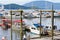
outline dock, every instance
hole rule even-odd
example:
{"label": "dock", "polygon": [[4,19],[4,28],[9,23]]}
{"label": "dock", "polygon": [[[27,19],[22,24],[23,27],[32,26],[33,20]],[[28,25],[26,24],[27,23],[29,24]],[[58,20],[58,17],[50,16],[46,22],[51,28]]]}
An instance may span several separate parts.
{"label": "dock", "polygon": [[[30,40],[52,40],[52,37],[41,37],[43,38],[36,37],[36,36],[35,34],[35,38],[31,38]],[[53,39],[56,40],[60,40],[60,35],[56,36],[55,35]]]}
{"label": "dock", "polygon": [[[40,38],[39,35],[33,35],[32,37],[32,34],[30,34],[31,38],[30,36],[30,40],[52,40],[52,37],[50,36],[44,36]],[[60,32],[59,31],[55,31],[55,35],[53,37],[54,40],[60,40]],[[21,30],[15,27],[13,27],[13,31],[18,32],[19,34],[20,31]]]}

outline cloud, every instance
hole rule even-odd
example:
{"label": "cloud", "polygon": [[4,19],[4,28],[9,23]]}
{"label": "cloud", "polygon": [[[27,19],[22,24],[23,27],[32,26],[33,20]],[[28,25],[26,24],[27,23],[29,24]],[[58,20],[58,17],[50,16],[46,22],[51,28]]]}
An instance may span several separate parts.
{"label": "cloud", "polygon": [[60,1],[58,0],[46,0],[49,1],[57,3],[60,3]]}
{"label": "cloud", "polygon": [[23,4],[28,3],[32,1],[47,1],[56,2],[60,2],[59,0],[0,0],[0,3],[5,4],[6,4],[14,3],[22,5]]}
{"label": "cloud", "polygon": [[34,0],[0,0],[0,3],[4,4],[8,4],[12,3],[21,4],[27,3],[32,1]]}

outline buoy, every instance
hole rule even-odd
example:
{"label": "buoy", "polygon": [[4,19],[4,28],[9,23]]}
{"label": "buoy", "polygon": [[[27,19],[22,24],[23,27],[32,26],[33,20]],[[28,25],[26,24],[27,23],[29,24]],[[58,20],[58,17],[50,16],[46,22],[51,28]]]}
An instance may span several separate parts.
{"label": "buoy", "polygon": [[2,40],[6,40],[6,37],[2,37]]}

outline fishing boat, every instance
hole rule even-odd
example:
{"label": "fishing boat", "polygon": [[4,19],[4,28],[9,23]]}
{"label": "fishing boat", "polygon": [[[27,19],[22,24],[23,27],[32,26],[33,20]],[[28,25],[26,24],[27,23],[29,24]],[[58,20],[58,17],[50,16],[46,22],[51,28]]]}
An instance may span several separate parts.
{"label": "fishing boat", "polygon": [[[22,26],[24,30],[25,22],[24,20],[14,20],[13,23],[13,25],[12,29],[15,30],[20,30],[21,26],[22,25]],[[22,23],[22,24],[21,24],[21,23]]]}
{"label": "fishing boat", "polygon": [[1,14],[0,12],[0,18],[4,17],[3,16],[2,12]]}
{"label": "fishing boat", "polygon": [[54,17],[56,18],[60,18],[60,12],[56,13],[54,13]]}
{"label": "fishing boat", "polygon": [[40,34],[40,32],[37,28],[33,27],[30,27],[31,33],[36,34]]}
{"label": "fishing boat", "polygon": [[[60,18],[60,12],[56,13],[54,13],[54,18]],[[46,18],[51,18],[51,14],[49,12],[47,15],[46,13]]]}
{"label": "fishing boat", "polygon": [[45,14],[46,18],[51,18],[51,13],[47,13]]}
{"label": "fishing boat", "polygon": [[[39,31],[40,24],[33,24],[33,26],[29,26],[31,31],[31,33],[36,34],[40,34],[40,29]],[[41,27],[41,35],[43,31],[43,24]]]}
{"label": "fishing boat", "polygon": [[29,13],[23,16],[25,18],[31,19],[36,17],[31,13]]}
{"label": "fishing boat", "polygon": [[[44,28],[47,30],[52,30],[52,26],[50,25],[46,25]],[[57,28],[57,26],[55,24],[53,27],[53,30],[56,30]]]}
{"label": "fishing boat", "polygon": [[13,22],[16,27],[22,27],[20,26],[21,24],[20,23],[22,22],[22,25],[26,25],[25,24],[23,20],[14,20]]}
{"label": "fishing boat", "polygon": [[[39,24],[39,23],[37,24],[33,24],[34,26],[30,28],[31,32],[35,34],[40,34],[40,30],[39,28],[41,27],[41,31],[43,31],[41,33],[45,33],[46,30],[52,30],[52,26],[51,25],[47,25],[45,26]],[[57,28],[57,26],[55,24],[53,27],[53,30],[56,30]]]}

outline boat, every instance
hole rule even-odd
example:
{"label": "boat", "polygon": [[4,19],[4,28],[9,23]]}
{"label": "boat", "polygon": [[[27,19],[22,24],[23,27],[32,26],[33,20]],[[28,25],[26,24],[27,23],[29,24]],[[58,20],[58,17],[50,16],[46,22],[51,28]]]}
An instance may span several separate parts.
{"label": "boat", "polygon": [[[40,29],[39,31],[40,24],[33,24],[33,26],[29,26],[32,34],[40,34]],[[41,29],[43,29],[43,26],[41,26]],[[43,31],[44,30],[41,30],[41,34]]]}
{"label": "boat", "polygon": [[[2,19],[2,24],[0,24],[0,27],[1,25],[4,30],[11,28],[11,24],[11,20],[9,20],[5,18]],[[23,20],[21,21],[22,20],[14,20],[13,22],[12,20],[12,24],[13,24],[18,28],[20,28],[20,23],[22,22],[22,25],[25,25]]]}
{"label": "boat", "polygon": [[[24,30],[25,22],[24,20],[14,20],[13,23],[13,25],[12,29],[15,30],[20,30],[21,26],[22,25],[22,26]],[[21,23],[22,23],[22,24],[21,24]]]}
{"label": "boat", "polygon": [[49,13],[47,13],[45,14],[46,18],[51,18],[51,14]]}
{"label": "boat", "polygon": [[23,20],[14,20],[13,22],[16,26],[20,26],[21,21],[22,23],[22,25],[26,25],[25,24]]}
{"label": "boat", "polygon": [[[39,30],[40,24],[33,24],[33,27],[30,27],[31,32],[35,34],[40,34],[40,29]],[[52,26],[51,25],[47,25],[45,26],[41,25],[41,30],[42,32],[41,33],[45,33],[46,29],[47,31],[52,30]],[[55,24],[53,27],[53,30],[56,30],[57,28],[57,26]]]}
{"label": "boat", "polygon": [[[58,12],[59,13],[54,13],[54,18],[60,18],[60,13]],[[51,14],[47,13],[49,14],[46,14],[46,18],[51,18]]]}
{"label": "boat", "polygon": [[29,26],[29,28],[32,34],[40,34],[40,31],[34,26]]}
{"label": "boat", "polygon": [[36,34],[40,34],[40,32],[37,28],[33,27],[30,27],[31,33]]}
{"label": "boat", "polygon": [[1,14],[0,12],[0,18],[4,17],[3,16],[2,12]]}
{"label": "boat", "polygon": [[32,24],[37,28],[41,26],[42,27],[45,27],[42,25],[39,24],[41,23],[36,23],[38,24]]}
{"label": "boat", "polygon": [[54,13],[54,17],[56,18],[60,18],[60,12],[56,13]]}
{"label": "boat", "polygon": [[9,11],[7,12],[6,10],[3,15],[3,16],[8,17],[10,17],[11,16]]}
{"label": "boat", "polygon": [[31,13],[25,15],[22,17],[26,18],[31,19],[36,17]]}
{"label": "boat", "polygon": [[[44,28],[47,30],[52,30],[52,26],[50,25],[46,25]],[[53,30],[56,30],[57,28],[57,26],[55,24],[53,27]]]}

